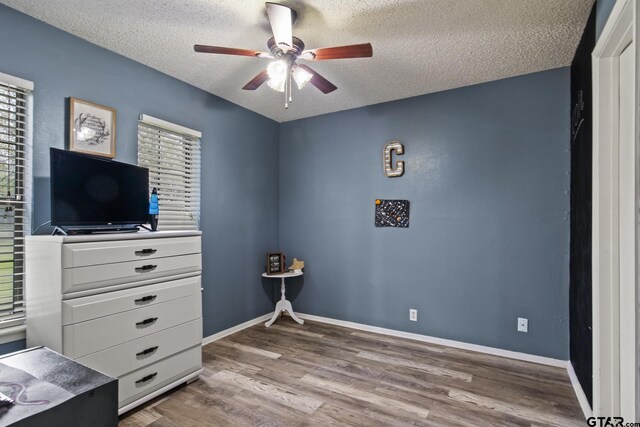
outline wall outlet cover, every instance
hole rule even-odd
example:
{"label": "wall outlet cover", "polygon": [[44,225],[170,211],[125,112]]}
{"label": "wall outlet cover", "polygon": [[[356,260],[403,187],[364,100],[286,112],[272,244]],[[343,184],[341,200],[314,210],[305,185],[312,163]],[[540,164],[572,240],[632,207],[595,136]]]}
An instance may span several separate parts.
{"label": "wall outlet cover", "polygon": [[528,319],[524,318],[518,318],[517,330],[520,332],[524,332],[524,333],[528,332]]}
{"label": "wall outlet cover", "polygon": [[417,321],[417,309],[410,309],[409,312],[409,320],[412,321]]}

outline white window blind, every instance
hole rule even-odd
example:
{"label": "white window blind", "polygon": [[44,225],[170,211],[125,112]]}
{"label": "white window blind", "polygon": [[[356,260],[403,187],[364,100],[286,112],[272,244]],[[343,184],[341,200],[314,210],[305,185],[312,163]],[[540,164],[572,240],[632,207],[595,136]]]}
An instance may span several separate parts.
{"label": "white window blind", "polygon": [[30,228],[27,184],[29,172],[28,129],[32,83],[24,81],[24,85],[20,85],[23,80],[0,74],[0,328],[17,325],[24,321],[24,300],[23,296],[24,274],[24,238]]}
{"label": "white window blind", "polygon": [[149,169],[150,183],[150,190],[154,187],[158,189],[159,205],[159,213],[158,230],[185,230],[199,229],[200,211],[200,139],[201,133],[148,116],[141,115],[138,127],[138,165]]}

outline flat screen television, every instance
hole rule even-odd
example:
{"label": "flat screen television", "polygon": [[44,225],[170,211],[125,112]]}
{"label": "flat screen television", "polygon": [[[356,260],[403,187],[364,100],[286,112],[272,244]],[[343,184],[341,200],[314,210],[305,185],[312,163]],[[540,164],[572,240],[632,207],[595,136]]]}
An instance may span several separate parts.
{"label": "flat screen television", "polygon": [[149,193],[149,169],[89,155],[52,148],[50,154],[51,188],[51,225],[65,227],[103,226],[143,224],[148,223]]}

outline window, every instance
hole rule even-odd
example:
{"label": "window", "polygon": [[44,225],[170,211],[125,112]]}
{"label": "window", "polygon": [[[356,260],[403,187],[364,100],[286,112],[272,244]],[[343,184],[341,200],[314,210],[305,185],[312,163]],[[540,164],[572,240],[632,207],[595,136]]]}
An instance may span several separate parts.
{"label": "window", "polygon": [[199,229],[200,209],[200,143],[201,133],[196,131],[145,115],[141,115],[138,127],[138,164],[149,169],[150,189],[157,188],[159,201],[159,213],[158,230],[188,230]]}
{"label": "window", "polygon": [[29,123],[32,83],[0,73],[0,328],[18,325],[24,321],[23,279],[24,275],[24,237],[30,230],[28,195],[30,166],[29,155]]}

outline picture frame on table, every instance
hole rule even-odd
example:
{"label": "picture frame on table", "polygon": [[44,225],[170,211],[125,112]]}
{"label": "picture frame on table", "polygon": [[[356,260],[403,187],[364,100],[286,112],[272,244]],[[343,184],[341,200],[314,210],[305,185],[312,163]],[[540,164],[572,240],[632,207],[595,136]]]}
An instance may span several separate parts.
{"label": "picture frame on table", "polygon": [[271,275],[281,274],[286,271],[284,254],[281,252],[268,252],[266,258],[266,274]]}
{"label": "picture frame on table", "polygon": [[69,150],[109,158],[114,158],[116,154],[115,146],[116,124],[116,109],[101,105],[77,98],[69,97]]}

